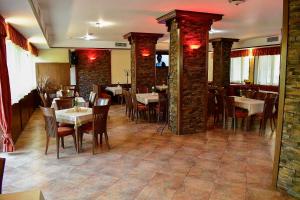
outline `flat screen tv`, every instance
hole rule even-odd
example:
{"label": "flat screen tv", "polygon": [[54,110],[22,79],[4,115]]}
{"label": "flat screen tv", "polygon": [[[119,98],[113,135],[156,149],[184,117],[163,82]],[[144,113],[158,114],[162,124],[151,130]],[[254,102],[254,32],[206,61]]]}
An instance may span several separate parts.
{"label": "flat screen tv", "polygon": [[158,68],[168,67],[169,65],[169,57],[168,53],[164,52],[157,52],[156,55],[156,59],[155,66]]}

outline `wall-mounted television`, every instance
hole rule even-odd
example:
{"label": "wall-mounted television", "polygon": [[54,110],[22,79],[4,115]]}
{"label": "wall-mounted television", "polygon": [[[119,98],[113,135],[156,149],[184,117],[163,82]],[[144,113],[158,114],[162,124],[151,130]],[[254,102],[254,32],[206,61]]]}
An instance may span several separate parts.
{"label": "wall-mounted television", "polygon": [[157,51],[156,53],[156,57],[155,66],[158,68],[168,67],[169,65],[169,55],[167,51]]}

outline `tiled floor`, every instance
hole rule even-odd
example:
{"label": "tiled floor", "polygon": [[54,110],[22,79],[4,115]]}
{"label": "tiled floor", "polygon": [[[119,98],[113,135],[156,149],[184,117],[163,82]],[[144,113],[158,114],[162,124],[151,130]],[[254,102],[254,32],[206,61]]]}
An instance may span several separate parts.
{"label": "tiled floor", "polygon": [[85,134],[83,146],[84,152],[77,155],[74,148],[72,138],[66,139],[65,144],[66,148],[61,150],[61,159],[56,160],[55,140],[53,139],[47,156],[43,154],[45,143],[44,126],[40,110],[36,111],[16,144],[17,149],[15,153],[0,155],[7,158],[3,189],[4,193],[20,191],[36,188],[41,189],[47,200],[88,199],[135,199],[142,200],[147,199],[162,200],[166,199],[181,200],[197,199],[202,200],[266,200],[289,199],[280,193],[271,190],[272,168],[272,150],[274,137],[266,136],[259,136],[257,132],[238,132],[234,134],[229,130],[214,129],[206,133],[181,136],[174,136],[166,130],[162,136],[156,132],[163,126],[158,124],[140,123],[131,122],[124,115],[124,109],[120,106],[112,106],[109,115],[109,137],[112,149],[108,151],[105,147],[99,148],[96,155],[91,155],[91,138]]}

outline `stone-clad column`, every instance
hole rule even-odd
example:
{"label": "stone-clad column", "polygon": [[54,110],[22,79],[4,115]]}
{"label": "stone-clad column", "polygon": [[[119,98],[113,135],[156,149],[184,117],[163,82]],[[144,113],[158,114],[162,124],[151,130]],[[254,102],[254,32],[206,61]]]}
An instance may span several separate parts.
{"label": "stone-clad column", "polygon": [[238,42],[239,40],[240,39],[222,38],[218,38],[210,40],[214,50],[213,55],[213,84],[222,87],[228,87],[230,83],[230,62],[231,60],[230,55],[232,46],[234,42]]}
{"label": "stone-clad column", "polygon": [[163,34],[151,33],[145,33],[131,32],[123,36],[126,39],[128,39],[131,45],[131,87],[133,92],[136,92],[137,88],[141,86],[145,86],[149,88],[155,85],[155,60],[156,46],[157,40],[163,36]]}
{"label": "stone-clad column", "polygon": [[286,191],[297,199],[300,199],[300,81],[300,20],[300,0],[284,0],[284,11],[282,40],[280,82],[280,91],[279,106],[277,126],[274,166],[274,175],[273,184]]}
{"label": "stone-clad column", "polygon": [[207,107],[207,92],[208,79],[207,74],[209,31],[213,21],[221,20],[223,15],[188,11],[175,10],[157,19],[159,23],[162,23],[166,24],[170,33],[170,46],[169,89],[169,126],[172,132],[179,134],[187,134],[206,131]]}

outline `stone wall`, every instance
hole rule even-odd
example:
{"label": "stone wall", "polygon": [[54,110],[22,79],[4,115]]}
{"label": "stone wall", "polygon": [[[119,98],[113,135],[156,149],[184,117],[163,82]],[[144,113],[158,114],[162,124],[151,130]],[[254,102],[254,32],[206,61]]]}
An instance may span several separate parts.
{"label": "stone wall", "polygon": [[150,91],[152,86],[155,86],[155,61],[156,45],[158,38],[162,37],[164,34],[149,33],[145,33],[131,32],[123,36],[128,39],[131,45],[131,76],[132,92],[136,92],[138,87],[147,87]]}
{"label": "stone wall", "polygon": [[278,187],[287,191],[291,195],[300,199],[300,19],[300,0],[289,0],[289,14],[288,47],[286,75],[286,83],[285,88],[286,92],[285,96],[284,115],[281,150],[279,168],[278,182],[277,183]]}
{"label": "stone wall", "polygon": [[178,25],[175,19],[171,21],[170,30],[170,47],[169,58],[170,62],[169,71],[169,126],[170,130],[174,133],[177,133],[178,127],[178,117],[180,113],[178,109],[179,98],[178,93],[179,88],[178,77],[178,69],[179,41],[179,36],[177,31]]}
{"label": "stone wall", "polygon": [[226,38],[221,38],[219,39],[213,39],[212,41],[212,45],[214,50],[213,57],[213,67],[214,65],[213,72],[213,84],[222,87],[228,87],[230,84],[230,67],[231,59],[230,55],[232,46],[234,41],[238,41],[238,40]]}
{"label": "stone wall", "polygon": [[78,85],[80,95],[84,97],[87,101],[90,91],[92,91],[92,84],[97,84],[104,85],[111,84],[111,52],[108,50],[100,50],[93,49],[89,50],[75,50],[78,57],[78,63],[76,66],[76,73],[77,87]]}
{"label": "stone wall", "polygon": [[[208,81],[208,31],[210,25],[200,24],[196,24],[191,21],[186,21],[181,24],[181,35],[183,47],[182,53],[183,55],[182,65],[181,80],[181,129],[181,134],[187,134],[206,131],[207,111],[207,103]],[[199,43],[200,47],[197,49],[190,49],[191,42],[196,44]]]}

